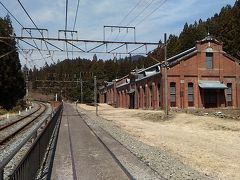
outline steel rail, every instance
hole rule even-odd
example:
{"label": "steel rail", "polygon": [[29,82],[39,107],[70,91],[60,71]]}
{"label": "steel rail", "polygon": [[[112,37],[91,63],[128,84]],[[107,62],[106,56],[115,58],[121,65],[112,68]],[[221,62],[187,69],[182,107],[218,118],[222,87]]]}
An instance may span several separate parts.
{"label": "steel rail", "polygon": [[[30,154],[25,155],[24,159],[22,159],[22,163],[17,165],[17,166],[13,173],[8,176],[8,179],[20,179],[29,180],[33,179],[41,165],[39,160],[43,161],[42,160],[43,156],[46,149],[46,142],[47,144],[50,137],[51,128],[55,127],[55,123],[54,123],[59,116],[59,114],[62,109],[62,103],[58,108],[52,111],[48,108],[49,114],[39,117],[40,119],[38,124],[28,133],[15,145],[15,148],[10,150],[9,152],[5,153],[6,155],[1,158],[0,165],[0,180],[4,180],[4,169],[6,166],[19,151],[29,140],[34,139],[34,142],[29,151],[34,151],[32,152],[34,153],[30,152]],[[49,125],[52,127],[49,129]],[[41,129],[40,133],[39,131],[40,127]],[[45,137],[39,137],[43,135]],[[44,129],[41,128],[44,126]],[[41,149],[41,152],[38,151]]]}
{"label": "steel rail", "polygon": [[[46,110],[47,109],[45,104],[40,104],[44,106],[41,107],[44,107],[43,111],[39,114],[32,119],[30,121],[23,125],[19,128],[16,129],[16,130],[5,137],[2,138],[4,139],[0,139],[0,145],[2,145],[9,141],[9,140],[15,136],[29,125],[32,123],[42,115]],[[31,117],[29,116],[25,117],[21,120],[21,121],[27,118],[27,117]],[[12,125],[10,125],[5,128],[5,129],[7,128],[11,126]],[[11,124],[13,125],[17,123],[16,121],[15,123]],[[38,112],[37,110],[35,113]],[[19,120],[18,122],[20,122]]]}
{"label": "steel rail", "polygon": [[3,124],[5,125],[0,126],[0,131],[1,131],[6,128],[13,125],[14,124],[19,122],[20,121],[21,121],[26,118],[30,116],[35,113],[41,108],[39,104],[38,103],[38,108],[34,111],[28,114],[27,115],[20,118],[16,120],[9,123]]}

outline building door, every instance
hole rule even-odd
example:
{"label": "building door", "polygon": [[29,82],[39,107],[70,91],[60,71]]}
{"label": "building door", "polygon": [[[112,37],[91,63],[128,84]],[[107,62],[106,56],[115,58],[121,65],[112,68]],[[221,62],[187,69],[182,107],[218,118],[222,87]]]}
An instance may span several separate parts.
{"label": "building door", "polygon": [[207,108],[216,108],[217,106],[217,99],[218,93],[216,89],[205,89],[204,92],[204,107]]}
{"label": "building door", "polygon": [[107,95],[108,94],[104,93],[104,103],[108,102],[107,101]]}
{"label": "building door", "polygon": [[129,109],[134,109],[135,105],[135,93],[131,93],[129,94],[130,100],[130,104]]}

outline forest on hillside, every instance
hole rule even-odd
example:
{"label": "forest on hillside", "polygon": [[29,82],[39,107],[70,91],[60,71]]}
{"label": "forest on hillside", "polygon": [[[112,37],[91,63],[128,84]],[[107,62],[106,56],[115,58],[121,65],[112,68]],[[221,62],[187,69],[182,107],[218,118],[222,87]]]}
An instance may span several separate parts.
{"label": "forest on hillside", "polygon": [[[93,60],[77,58],[75,59],[67,59],[56,64],[50,64],[52,65],[45,64],[45,66],[40,69],[31,69],[29,73],[29,78],[32,83],[33,90],[44,86],[50,88],[42,88],[41,91],[47,93],[55,93],[61,90],[61,94],[69,99],[74,100],[80,99],[80,88],[79,83],[80,77],[83,81],[84,101],[91,101],[93,96],[92,94],[93,90],[93,76],[97,76],[99,86],[104,84],[107,81],[111,81],[116,78],[119,78],[130,73],[132,69],[147,67],[156,63],[155,59],[162,61],[164,56],[164,52],[162,48],[156,48],[151,54],[146,57],[141,56],[133,57],[129,57],[118,59],[103,60],[99,59],[94,55]],[[240,38],[239,34],[240,30],[240,1],[236,1],[233,7],[228,5],[222,8],[221,11],[205,21],[200,19],[192,24],[185,24],[182,31],[178,36],[170,34],[168,38],[167,52],[167,56],[171,57],[194,46],[196,41],[202,39],[207,36],[208,33],[223,43],[224,47],[224,51],[237,58],[240,59]],[[47,80],[56,81],[69,81],[68,85],[60,84],[58,89],[53,89],[54,84],[50,84]],[[24,71],[28,70],[25,66]]]}

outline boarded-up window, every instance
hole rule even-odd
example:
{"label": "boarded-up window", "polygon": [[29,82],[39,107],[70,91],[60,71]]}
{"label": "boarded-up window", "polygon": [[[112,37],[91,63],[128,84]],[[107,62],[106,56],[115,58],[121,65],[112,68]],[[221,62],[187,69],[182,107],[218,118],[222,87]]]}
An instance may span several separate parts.
{"label": "boarded-up window", "polygon": [[194,88],[193,83],[188,83],[188,106],[191,106],[189,107],[194,106],[194,90],[193,86]]}
{"label": "boarded-up window", "polygon": [[213,53],[211,52],[206,52],[206,63],[207,69],[213,69]]}
{"label": "boarded-up window", "polygon": [[171,82],[170,85],[170,105],[171,107],[175,107],[176,105],[176,83],[175,82]]}
{"label": "boarded-up window", "polygon": [[227,83],[226,96],[227,106],[232,106],[232,83]]}

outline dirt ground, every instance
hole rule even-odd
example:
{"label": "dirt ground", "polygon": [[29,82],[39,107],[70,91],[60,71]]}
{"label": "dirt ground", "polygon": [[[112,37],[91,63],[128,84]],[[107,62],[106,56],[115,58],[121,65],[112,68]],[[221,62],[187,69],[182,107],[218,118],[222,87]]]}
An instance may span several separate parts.
{"label": "dirt ground", "polygon": [[[197,170],[205,173],[209,175],[212,175],[219,179],[240,179],[240,120],[232,120],[206,116],[197,116],[180,112],[174,113],[172,118],[168,120],[162,120],[163,111],[145,110],[134,110],[118,108],[114,108],[105,104],[100,104],[99,109],[99,116],[115,123],[126,131],[134,136],[139,140],[150,145],[160,147],[166,149],[174,155],[182,160],[186,164]],[[94,106],[81,105],[79,106],[85,109],[94,112]]]}

